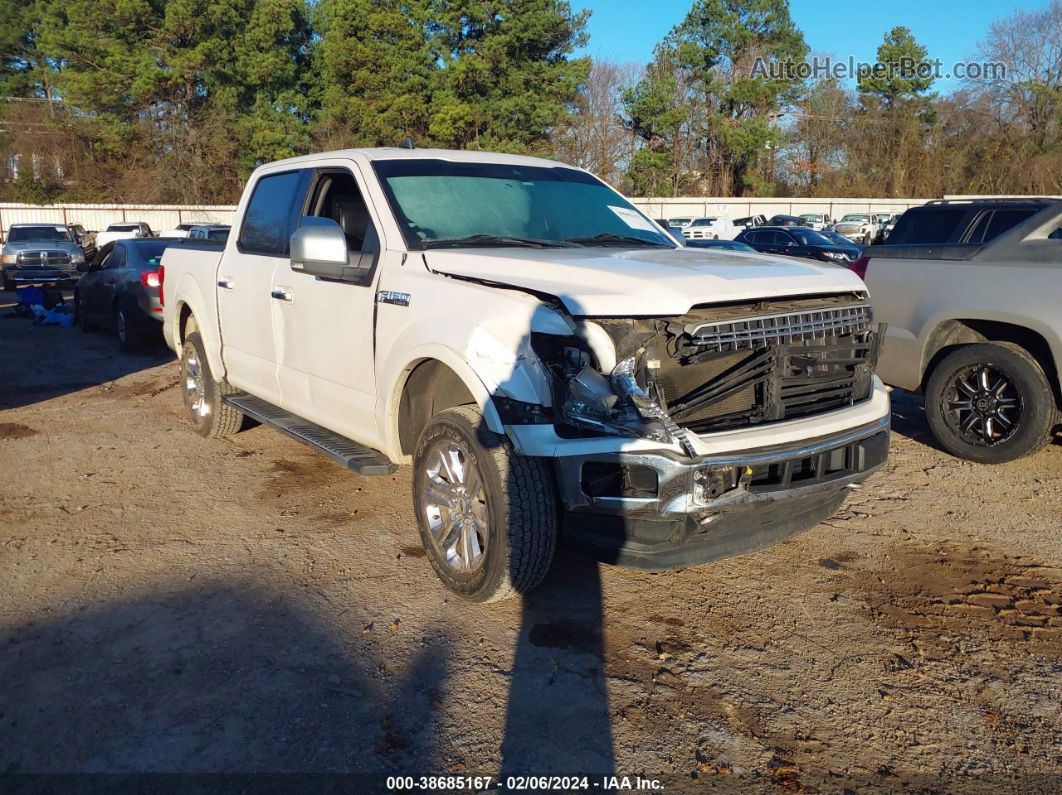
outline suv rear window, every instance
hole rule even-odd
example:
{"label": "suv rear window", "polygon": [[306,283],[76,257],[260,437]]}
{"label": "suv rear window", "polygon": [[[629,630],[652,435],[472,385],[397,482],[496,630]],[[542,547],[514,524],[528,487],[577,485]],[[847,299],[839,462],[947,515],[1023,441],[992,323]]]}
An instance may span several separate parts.
{"label": "suv rear window", "polygon": [[952,240],[969,211],[969,207],[935,207],[931,209],[909,211],[900,217],[888,239],[889,245],[922,245],[943,244]]}

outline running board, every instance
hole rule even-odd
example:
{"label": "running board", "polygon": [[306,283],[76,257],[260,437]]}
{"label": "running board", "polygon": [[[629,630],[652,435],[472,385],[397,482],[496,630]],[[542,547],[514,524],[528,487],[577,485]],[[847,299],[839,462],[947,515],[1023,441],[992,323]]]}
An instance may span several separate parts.
{"label": "running board", "polygon": [[224,396],[223,401],[232,405],[245,415],[274,428],[324,453],[347,468],[361,475],[389,475],[398,468],[383,453],[359,444],[260,399],[246,394]]}

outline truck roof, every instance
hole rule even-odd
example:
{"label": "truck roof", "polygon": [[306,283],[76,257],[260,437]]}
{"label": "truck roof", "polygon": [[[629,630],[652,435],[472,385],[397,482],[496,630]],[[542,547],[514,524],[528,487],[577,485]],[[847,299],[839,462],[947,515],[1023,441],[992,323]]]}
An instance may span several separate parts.
{"label": "truck roof", "polygon": [[565,163],[532,156],[481,151],[420,148],[407,149],[403,147],[377,147],[373,148],[355,148],[308,154],[265,164],[259,168],[269,168],[279,165],[290,165],[309,164],[321,159],[344,158],[362,158],[370,160],[419,159],[438,159],[459,162],[492,163],[546,167],[557,167],[578,168]]}

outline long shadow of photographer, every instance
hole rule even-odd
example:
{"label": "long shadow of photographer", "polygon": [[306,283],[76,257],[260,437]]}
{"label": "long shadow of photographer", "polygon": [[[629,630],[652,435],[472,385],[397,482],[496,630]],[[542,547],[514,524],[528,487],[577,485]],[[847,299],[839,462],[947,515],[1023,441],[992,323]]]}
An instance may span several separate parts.
{"label": "long shadow of photographer", "polygon": [[561,546],[550,575],[539,588],[524,596],[521,624],[513,665],[501,752],[502,760],[501,777],[536,775],[612,775],[615,763],[605,668],[602,597],[599,564]]}

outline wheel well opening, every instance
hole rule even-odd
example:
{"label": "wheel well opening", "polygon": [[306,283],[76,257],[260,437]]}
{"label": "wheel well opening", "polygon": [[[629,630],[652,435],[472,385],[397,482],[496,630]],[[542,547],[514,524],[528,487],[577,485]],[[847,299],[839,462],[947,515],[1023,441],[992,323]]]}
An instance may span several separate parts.
{"label": "wheel well opening", "polygon": [[178,322],[179,343],[183,345],[188,334],[197,329],[197,325],[189,305],[181,304]]}
{"label": "wheel well opening", "polygon": [[403,455],[412,455],[419,436],[434,415],[448,408],[476,403],[474,396],[454,371],[438,360],[427,360],[417,365],[412,371],[404,384],[399,403],[398,422],[399,441]]}
{"label": "wheel well opening", "polygon": [[968,344],[991,342],[1007,342],[1020,346],[1037,360],[1051,384],[1058,407],[1062,409],[1062,390],[1055,361],[1046,339],[1038,333],[1022,326],[1005,322],[973,319],[958,319],[944,322],[934,329],[927,347],[928,360],[923,373],[922,384],[923,392],[934,369],[944,357],[957,347]]}

